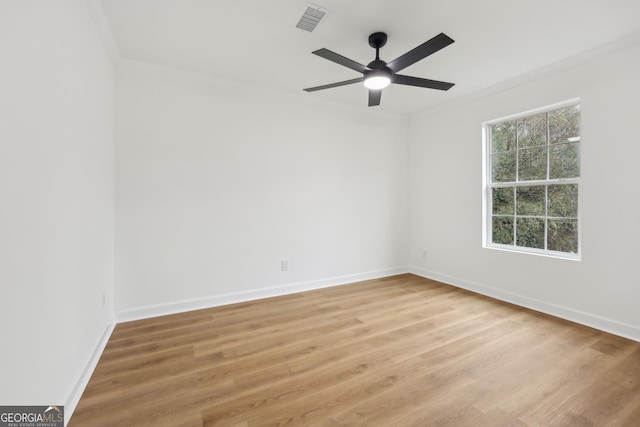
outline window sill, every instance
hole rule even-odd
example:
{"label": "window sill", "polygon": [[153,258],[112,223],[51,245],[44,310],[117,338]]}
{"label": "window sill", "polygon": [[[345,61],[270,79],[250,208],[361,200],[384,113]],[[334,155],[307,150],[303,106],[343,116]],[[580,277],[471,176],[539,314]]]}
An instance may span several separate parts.
{"label": "window sill", "polygon": [[532,255],[565,260],[574,261],[581,261],[581,254],[575,254],[551,251],[539,250],[540,249],[525,248],[517,247],[509,245],[491,244],[485,244],[482,248],[500,251],[509,252],[528,255]]}

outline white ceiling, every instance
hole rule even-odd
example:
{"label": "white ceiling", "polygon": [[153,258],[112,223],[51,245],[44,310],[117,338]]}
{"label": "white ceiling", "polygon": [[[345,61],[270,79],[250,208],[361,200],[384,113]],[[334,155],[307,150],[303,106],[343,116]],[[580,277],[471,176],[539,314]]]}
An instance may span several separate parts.
{"label": "white ceiling", "polygon": [[310,93],[302,92],[304,88],[355,78],[361,74],[310,53],[323,47],[366,65],[375,58],[375,51],[368,45],[367,38],[372,32],[385,31],[389,37],[387,45],[381,49],[381,58],[388,62],[441,32],[454,39],[455,43],[404,70],[402,74],[457,83],[449,92],[396,85],[383,89],[381,106],[372,108],[394,113],[409,114],[429,109],[603,45],[640,32],[640,0],[317,0],[316,4],[327,10],[327,14],[311,34],[294,27],[310,2],[300,0],[100,0],[101,6],[122,58],[208,74],[221,78],[253,85],[265,86],[365,109],[367,105],[367,90],[359,84]]}

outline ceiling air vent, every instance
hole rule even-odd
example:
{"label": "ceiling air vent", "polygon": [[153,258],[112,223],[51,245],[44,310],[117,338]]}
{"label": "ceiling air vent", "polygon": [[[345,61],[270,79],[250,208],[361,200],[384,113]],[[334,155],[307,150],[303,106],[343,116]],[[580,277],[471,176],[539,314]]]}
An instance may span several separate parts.
{"label": "ceiling air vent", "polygon": [[304,13],[297,24],[296,27],[309,32],[312,32],[320,21],[324,16],[325,12],[317,8],[312,7],[308,7]]}

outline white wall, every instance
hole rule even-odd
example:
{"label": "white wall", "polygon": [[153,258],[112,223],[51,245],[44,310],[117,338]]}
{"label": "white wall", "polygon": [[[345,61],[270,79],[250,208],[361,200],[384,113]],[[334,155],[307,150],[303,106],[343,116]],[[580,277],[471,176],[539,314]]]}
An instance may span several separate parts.
{"label": "white wall", "polygon": [[[0,279],[2,293],[0,300],[0,405],[67,404],[112,318],[111,298],[113,282],[113,189],[114,77],[113,66],[97,32],[84,2],[79,0],[41,1],[4,1],[0,3]],[[102,307],[103,292],[108,300]]]}
{"label": "white wall", "polygon": [[[303,92],[297,96],[124,61],[117,71],[116,227],[116,289],[115,306],[121,320],[287,292],[406,271],[408,216],[408,153],[407,118],[380,114],[365,107],[360,111],[325,104]],[[280,272],[280,259],[289,259],[290,272]]]}
{"label": "white wall", "polygon": [[[485,96],[412,118],[410,135],[411,175],[411,264],[414,272],[589,324],[640,340],[640,277],[636,264],[639,253],[640,224],[637,220],[640,204],[638,178],[640,151],[637,126],[640,109],[640,45],[637,38],[625,41],[604,57],[571,59],[551,72],[539,72],[534,80],[511,88],[504,86]],[[582,129],[581,229],[582,233],[582,258],[580,262],[491,250],[482,248],[481,122],[570,99],[581,97]],[[423,248],[428,251],[426,260],[421,257]]]}

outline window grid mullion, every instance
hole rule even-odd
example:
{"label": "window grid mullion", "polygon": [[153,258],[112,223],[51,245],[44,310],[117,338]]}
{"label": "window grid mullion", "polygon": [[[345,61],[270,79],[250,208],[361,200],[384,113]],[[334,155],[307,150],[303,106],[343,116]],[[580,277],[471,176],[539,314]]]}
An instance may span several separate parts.
{"label": "window grid mullion", "polygon": [[514,182],[497,182],[490,184],[491,188],[511,187],[528,186],[551,185],[558,185],[579,184],[581,178],[567,178],[548,180],[537,180]]}
{"label": "window grid mullion", "polygon": [[512,228],[513,238],[512,242],[513,246],[516,246],[516,236],[517,229],[516,225],[517,221],[516,215],[517,209],[516,187],[514,186],[512,191],[513,191],[514,208],[512,217],[513,219],[513,224]]}
{"label": "window grid mullion", "polygon": [[548,185],[545,185],[545,208],[544,213],[545,211],[544,220],[544,250],[548,250],[547,242],[548,232]]}
{"label": "window grid mullion", "polygon": [[[546,160],[546,181],[549,182],[550,178],[550,135],[549,116],[549,112],[546,112],[545,116],[546,120],[546,149],[547,153]],[[548,251],[548,190],[549,186],[547,183],[545,186],[545,207],[544,230],[544,249]]]}
{"label": "window grid mullion", "polygon": [[[520,148],[520,140],[519,136],[520,134],[519,130],[521,123],[521,119],[516,120],[516,143],[515,164],[516,168],[515,175],[515,183],[519,182],[519,170]],[[517,224],[517,188],[515,185],[513,188],[514,209],[513,224],[513,246],[517,246],[517,231],[518,233]]]}
{"label": "window grid mullion", "polygon": [[546,116],[546,136],[547,142],[546,147],[547,151],[546,166],[546,180],[548,181],[550,178],[550,140],[549,119],[549,112],[547,112],[545,116]]}
{"label": "window grid mullion", "polygon": [[516,133],[515,138],[516,142],[515,151],[515,182],[519,182],[519,166],[520,148],[519,133],[520,119],[516,121]]}

